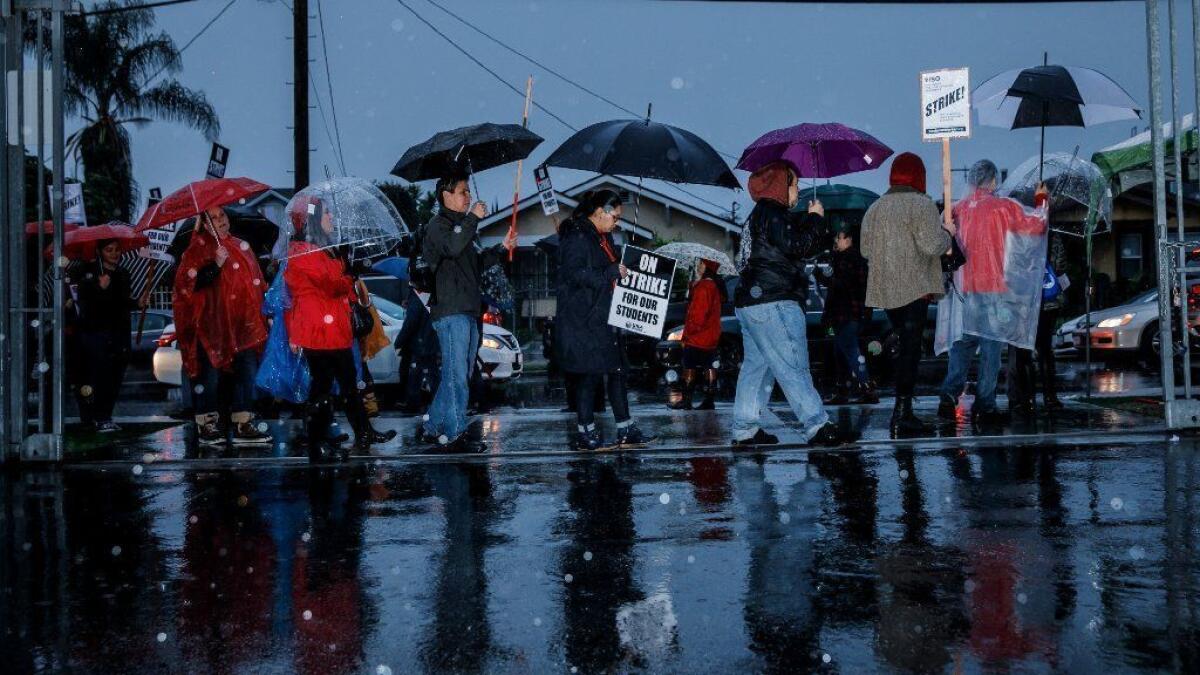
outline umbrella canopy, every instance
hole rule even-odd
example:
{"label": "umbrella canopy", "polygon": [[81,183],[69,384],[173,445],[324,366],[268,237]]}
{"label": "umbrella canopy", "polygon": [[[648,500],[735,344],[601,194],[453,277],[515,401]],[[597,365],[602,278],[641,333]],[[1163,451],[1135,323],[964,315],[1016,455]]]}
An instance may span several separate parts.
{"label": "umbrella canopy", "polygon": [[[1092,155],[1091,161],[1110,177],[1130,169],[1148,168],[1152,162],[1153,154],[1150,131],[1146,130],[1124,141],[1102,149]],[[1181,147],[1181,153],[1195,152],[1200,145],[1195,124],[1195,115],[1190,113],[1184,116],[1181,127],[1185,130]],[[1175,140],[1174,126],[1170,121],[1162,125],[1168,174],[1173,172],[1173,144]]]}
{"label": "umbrella canopy", "polygon": [[647,120],[624,119],[596,123],[576,132],[554,151],[546,161],[548,165],[606,174],[656,179],[677,183],[712,185],[736,189],[741,187],[731,170],[715,149],[697,135],[679,128]]}
{"label": "umbrella canopy", "polygon": [[702,244],[689,242],[674,242],[663,245],[654,251],[659,254],[674,259],[682,265],[693,268],[699,260],[709,260],[719,264],[718,275],[733,275],[737,273],[734,264],[727,254]]}
{"label": "umbrella canopy", "polygon": [[[357,177],[342,177],[320,181],[301,190],[288,203],[285,212],[289,225],[286,237],[292,238],[298,236],[293,227],[298,223],[303,224],[303,239],[321,248],[346,247],[352,260],[369,262],[389,257],[409,231],[393,204],[372,182]],[[315,216],[318,212],[322,215],[318,223]],[[286,246],[276,250],[287,250]]]}
{"label": "umbrella canopy", "polygon": [[[833,211],[858,211],[865,212],[873,203],[879,199],[879,194],[865,188],[843,184],[817,185],[816,196],[822,203],[826,212]],[[807,211],[807,204],[801,199],[793,209],[795,211]],[[809,192],[806,188],[804,196],[808,196]]]}
{"label": "umbrella canopy", "polygon": [[407,149],[390,173],[411,182],[440,178],[444,176],[482,171],[526,158],[544,139],[520,125],[484,123],[438,133],[429,139]]}
{"label": "umbrella canopy", "polygon": [[1045,181],[1051,196],[1051,211],[1079,206],[1085,207],[1087,213],[1081,222],[1064,222],[1051,219],[1052,230],[1076,236],[1086,236],[1089,222],[1094,224],[1092,234],[1107,231],[1111,226],[1112,194],[1107,178],[1101,169],[1094,164],[1073,154],[1059,152],[1046,155],[1043,162],[1039,156],[1029,158],[1010,173],[1004,183],[997,191],[999,195],[1011,197],[1029,206],[1033,206],[1035,193],[1039,182]]}
{"label": "umbrella canopy", "polygon": [[[40,223],[36,222],[26,223],[24,232],[28,236],[35,236],[40,230],[43,234],[50,235],[54,235],[54,223],[51,219]],[[79,229],[78,225],[74,223],[64,223],[64,232],[68,233],[73,231]]]}
{"label": "umbrella canopy", "polygon": [[373,265],[373,269],[378,272],[391,276],[406,282],[409,278],[408,269],[409,263],[408,259],[395,256],[389,256],[380,260]]}
{"label": "umbrella canopy", "polygon": [[[76,229],[65,235],[63,245],[63,255],[70,260],[87,261],[96,259],[98,255],[97,244],[102,241],[115,240],[119,243],[121,254],[149,245],[149,237],[138,233],[128,224],[114,221],[107,224]],[[53,256],[53,246],[48,246],[43,254],[48,257]]]}
{"label": "umbrella canopy", "polygon": [[1105,75],[1093,69],[1073,66],[1043,65],[1036,67],[1006,71],[984,82],[973,93],[973,104],[981,124],[1012,129],[1063,126],[1085,127],[1108,122],[1140,118],[1141,112],[1136,103],[1122,87]]}
{"label": "umbrella canopy", "polygon": [[[256,258],[269,254],[280,234],[280,228],[269,220],[250,210],[226,207],[225,211],[230,219],[230,234],[248,243]],[[191,220],[179,228],[167,252],[178,261],[189,245],[195,229],[195,220]]]}
{"label": "umbrella canopy", "polygon": [[235,203],[248,197],[268,190],[271,186],[243,177],[208,179],[191,183],[170,194],[145,212],[139,220],[135,228],[138,232],[161,227],[198,215],[211,208]]}
{"label": "umbrella canopy", "polygon": [[775,130],[762,135],[745,149],[736,167],[752,172],[774,162],[782,161],[791,165],[802,178],[828,178],[877,168],[894,153],[890,148],[868,133],[838,123],[802,124]]}

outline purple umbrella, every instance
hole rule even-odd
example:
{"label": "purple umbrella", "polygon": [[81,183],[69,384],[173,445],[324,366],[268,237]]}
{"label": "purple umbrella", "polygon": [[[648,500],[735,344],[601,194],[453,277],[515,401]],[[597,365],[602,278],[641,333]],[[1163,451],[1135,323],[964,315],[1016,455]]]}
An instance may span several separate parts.
{"label": "purple umbrella", "polygon": [[744,150],[736,168],[753,172],[773,162],[784,161],[791,165],[802,178],[830,178],[879,167],[894,151],[869,134],[837,123],[814,124],[804,123],[798,125],[769,132],[760,137]]}

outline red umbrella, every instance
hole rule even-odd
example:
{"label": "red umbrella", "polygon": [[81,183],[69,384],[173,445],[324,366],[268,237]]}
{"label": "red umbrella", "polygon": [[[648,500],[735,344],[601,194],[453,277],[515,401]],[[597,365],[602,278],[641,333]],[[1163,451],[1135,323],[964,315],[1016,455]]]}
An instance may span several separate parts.
{"label": "red umbrella", "polygon": [[[31,236],[36,235],[40,229],[44,234],[53,235],[54,231],[54,223],[50,219],[41,223],[35,222],[27,223],[25,227],[25,234]],[[64,232],[70,232],[80,228],[78,225],[73,223],[64,223]]]}
{"label": "red umbrella", "polygon": [[[108,224],[77,229],[66,234],[63,244],[63,255],[72,260],[90,261],[98,258],[97,243],[106,240],[115,240],[119,243],[122,254],[149,245],[148,236],[136,233],[131,226],[114,220]],[[53,246],[48,246],[45,251],[47,258],[53,255]]]}
{"label": "red umbrella", "polygon": [[268,185],[243,177],[208,179],[191,183],[172,193],[144,213],[135,228],[137,232],[158,228],[198,215],[211,208],[223,206],[270,189]]}

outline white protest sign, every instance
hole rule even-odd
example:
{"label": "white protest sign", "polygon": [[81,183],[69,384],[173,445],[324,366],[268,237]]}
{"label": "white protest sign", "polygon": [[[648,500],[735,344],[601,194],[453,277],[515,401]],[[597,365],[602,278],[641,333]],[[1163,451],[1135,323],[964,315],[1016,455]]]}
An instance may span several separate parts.
{"label": "white protest sign", "polygon": [[551,216],[559,211],[559,207],[557,199],[554,193],[547,166],[543,165],[535,168],[534,173],[541,205],[546,216]]}
{"label": "white protest sign", "polygon": [[147,230],[143,233],[149,238],[149,245],[138,250],[138,255],[144,258],[163,261],[169,264],[175,262],[172,256],[167,252],[175,237],[179,223],[172,223],[159,228]]}
{"label": "white protest sign", "polygon": [[921,93],[922,141],[934,141],[942,139],[967,138],[971,136],[971,117],[969,75],[969,68],[955,68],[920,72]]}
{"label": "white protest sign", "polygon": [[[63,183],[63,218],[64,222],[83,226],[87,225],[82,188],[82,183]],[[53,189],[51,185],[48,190],[53,201]]]}
{"label": "white protest sign", "polygon": [[654,338],[661,338],[663,330],[676,264],[674,260],[637,247],[627,245],[622,249],[621,262],[629,271],[628,276],[616,284],[608,320],[609,325]]}

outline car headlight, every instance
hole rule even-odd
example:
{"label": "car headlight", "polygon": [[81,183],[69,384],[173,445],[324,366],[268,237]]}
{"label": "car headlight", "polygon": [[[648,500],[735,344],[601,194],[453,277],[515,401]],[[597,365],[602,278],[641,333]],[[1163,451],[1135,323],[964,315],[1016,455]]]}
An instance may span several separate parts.
{"label": "car headlight", "polygon": [[1127,325],[1131,322],[1134,317],[1134,314],[1128,313],[1118,317],[1114,317],[1100,321],[1097,325],[1100,328],[1115,328]]}
{"label": "car headlight", "polygon": [[482,346],[492,349],[501,349],[501,343],[497,340],[491,337],[487,337],[482,340]]}
{"label": "car headlight", "polygon": [[681,328],[673,331],[668,334],[667,339],[669,341],[675,341],[677,342],[682,340],[683,333],[683,329]]}

